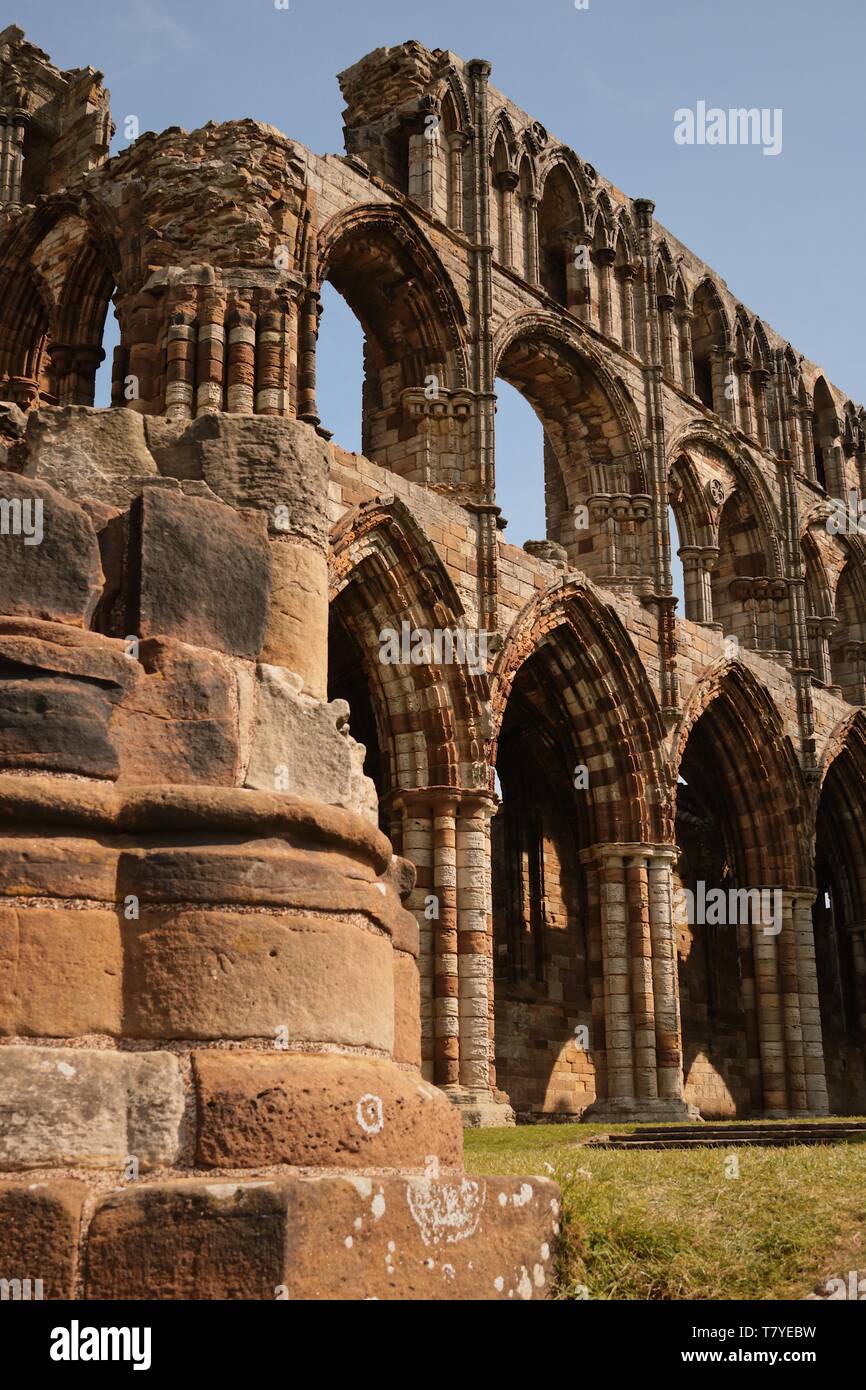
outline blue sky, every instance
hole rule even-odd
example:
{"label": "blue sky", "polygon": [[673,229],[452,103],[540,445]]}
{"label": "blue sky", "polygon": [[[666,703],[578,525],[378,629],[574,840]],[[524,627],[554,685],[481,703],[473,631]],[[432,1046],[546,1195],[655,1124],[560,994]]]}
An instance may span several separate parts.
{"label": "blue sky", "polygon": [[[335,75],[370,49],[411,39],[493,63],[493,83],[630,195],[654,198],[657,218],[719,273],[738,297],[787,338],[857,402],[866,399],[866,343],[862,312],[866,296],[863,59],[866,48],[866,4],[861,0],[591,0],[587,10],[576,10],[574,0],[366,0],[290,0],[286,11],[268,0],[75,0],[22,0],[6,13],[63,68],[91,64],[105,73],[121,146],[124,116],[138,115],[141,130],[251,116],[271,123],[319,153],[342,151],[341,99]],[[512,521],[506,536],[515,542],[543,535],[540,431],[530,409],[507,388],[502,392],[497,435],[499,501]],[[323,318],[319,403],[324,423],[350,448],[359,444],[360,338],[351,316],[332,295]],[[719,107],[781,107],[784,145],[778,157],[764,157],[756,146],[685,147],[675,144],[673,112],[702,100]]]}

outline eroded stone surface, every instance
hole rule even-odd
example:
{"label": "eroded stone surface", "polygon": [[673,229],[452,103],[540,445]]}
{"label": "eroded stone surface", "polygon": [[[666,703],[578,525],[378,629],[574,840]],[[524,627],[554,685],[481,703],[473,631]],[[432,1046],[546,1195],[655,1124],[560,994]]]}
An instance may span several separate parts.
{"label": "eroded stone surface", "polygon": [[59,1167],[122,1167],[130,1155],[137,1158],[142,1168],[170,1165],[177,1156],[183,1091],[176,1058],[167,1053],[122,1053],[68,1048],[0,1047],[0,1165],[1,1169]]}
{"label": "eroded stone surface", "polygon": [[151,1296],[176,1299],[496,1299],[526,1301],[550,1296],[559,1216],[558,1189],[546,1179],[452,1177],[359,1177],[237,1182],[189,1182],[133,1188],[102,1201],[91,1224],[87,1252],[87,1297],[118,1299],[144,1297],[140,1271],[147,1269]]}
{"label": "eroded stone surface", "polygon": [[462,1157],[462,1127],[459,1114],[440,1092],[392,1063],[371,1058],[201,1051],[194,1054],[199,1119],[197,1161],[204,1167],[250,1168],[276,1162],[295,1165],[353,1168],[422,1168],[433,1159],[446,1169],[460,1166]]}

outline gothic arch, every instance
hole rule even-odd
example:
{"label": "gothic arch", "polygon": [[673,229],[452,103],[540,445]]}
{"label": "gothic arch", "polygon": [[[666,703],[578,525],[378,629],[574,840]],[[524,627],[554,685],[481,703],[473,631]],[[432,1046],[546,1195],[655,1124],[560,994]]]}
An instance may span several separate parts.
{"label": "gothic arch", "polygon": [[491,706],[493,730],[487,757],[493,766],[504,718],[517,681],[530,670],[540,715],[556,737],[563,755],[588,768],[588,794],[576,793],[584,844],[668,842],[672,832],[663,753],[664,731],[657,700],[636,658],[630,638],[611,605],[605,604],[585,579],[574,577],[551,588],[524,608],[510,631],[491,675]]}
{"label": "gothic arch", "polygon": [[[60,193],[46,199],[14,221],[0,249],[0,380],[9,389],[23,391],[21,404],[32,405],[42,400],[92,405],[92,378],[102,354],[101,343],[105,313],[111,293],[123,274],[120,233],[115,215],[90,193],[75,199]],[[58,260],[56,247],[44,265],[42,251],[51,232],[67,218],[77,247],[67,265]],[[58,349],[63,346],[85,349],[76,360],[84,379],[79,391],[72,390],[68,361],[59,357]],[[8,386],[9,377],[24,377],[18,388]]]}
{"label": "gothic arch", "polygon": [[806,790],[798,760],[775,703],[757,677],[741,661],[722,661],[711,667],[691,691],[673,739],[672,766],[675,792],[690,740],[699,722],[705,730],[705,743],[712,746],[712,758],[720,775],[718,791],[732,827],[731,842],[727,847],[739,887],[792,887],[810,883],[812,874],[807,833],[803,832]]}
{"label": "gothic arch", "polygon": [[359,318],[369,338],[380,339],[387,356],[402,356],[404,385],[419,385],[437,365],[446,374],[445,385],[452,388],[466,387],[468,378],[465,343],[466,315],[462,303],[436,252],[403,208],[393,205],[372,204],[353,208],[332,218],[319,232],[316,288],[329,278]]}
{"label": "gothic arch", "polygon": [[866,875],[866,713],[860,708],[838,723],[831,733],[820,764],[813,804],[815,871],[817,894],[813,910],[817,979],[830,1108],[833,1113],[862,1113],[866,1101]]}
{"label": "gothic arch", "polygon": [[606,516],[588,529],[575,530],[575,507],[589,505],[589,499],[621,494],[644,498],[649,492],[644,461],[642,433],[636,409],[623,383],[613,377],[587,339],[554,317],[543,313],[520,314],[502,326],[494,343],[495,375],[510,383],[531,403],[545,431],[545,495],[548,538],[564,546],[573,562],[597,579],[648,571],[646,544],[638,521],[630,521],[617,531],[613,518]]}
{"label": "gothic arch", "polygon": [[383,770],[386,793],[409,787],[477,787],[486,780],[481,767],[483,748],[479,731],[482,707],[488,695],[487,677],[460,663],[384,664],[380,659],[380,631],[389,627],[399,635],[404,621],[411,630],[469,628],[461,600],[440,558],[407,507],[398,499],[384,497],[362,504],[345,515],[333,528],[330,557],[330,600],[351,632],[361,652],[379,730],[381,750],[388,752],[389,764]]}
{"label": "gothic arch", "polygon": [[723,402],[723,355],[734,348],[731,322],[722,297],[714,281],[708,275],[696,287],[692,300],[691,350],[692,358],[692,371],[695,393],[706,407],[722,417],[726,415]]}

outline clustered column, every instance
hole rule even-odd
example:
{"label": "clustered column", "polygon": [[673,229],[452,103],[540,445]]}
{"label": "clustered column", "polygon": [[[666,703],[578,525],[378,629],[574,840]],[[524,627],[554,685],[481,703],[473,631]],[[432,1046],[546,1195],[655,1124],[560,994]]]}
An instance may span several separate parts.
{"label": "clustered column", "polygon": [[673,915],[672,868],[677,852],[672,846],[610,844],[595,847],[582,855],[587,864],[588,906],[593,915],[597,906],[598,936],[591,926],[589,934],[590,969],[596,984],[593,990],[594,1050],[598,1056],[603,1042],[604,1064],[597,1080],[606,1077],[606,1085],[587,1114],[587,1118],[684,1119],[695,1112],[684,1100],[677,962]]}
{"label": "clustered column", "polygon": [[21,202],[21,192],[25,135],[29,121],[29,116],[24,110],[15,109],[0,113],[0,206],[15,206]]}
{"label": "clustered column", "polygon": [[830,1112],[823,1045],[812,911],[815,894],[814,889],[805,889],[792,895],[792,910],[793,930],[796,943],[796,954],[807,1110],[812,1114],[825,1116]]}

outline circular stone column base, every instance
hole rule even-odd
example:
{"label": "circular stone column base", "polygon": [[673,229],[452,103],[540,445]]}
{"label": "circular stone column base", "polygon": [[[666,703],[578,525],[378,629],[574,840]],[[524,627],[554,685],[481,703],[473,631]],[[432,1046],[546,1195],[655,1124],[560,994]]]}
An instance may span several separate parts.
{"label": "circular stone column base", "polygon": [[148,1297],[157,1299],[516,1300],[542,1299],[550,1296],[560,1215],[559,1188],[542,1178],[343,1175],[254,1179],[187,1180],[129,1187],[106,1196],[97,1206],[87,1234],[85,1299],[140,1299],[144,1282]]}
{"label": "circular stone column base", "polygon": [[489,1091],[475,1091],[460,1087],[440,1087],[442,1092],[460,1112],[463,1127],[468,1129],[513,1126],[516,1122],[515,1113],[507,1099],[497,1099],[496,1095]]}

